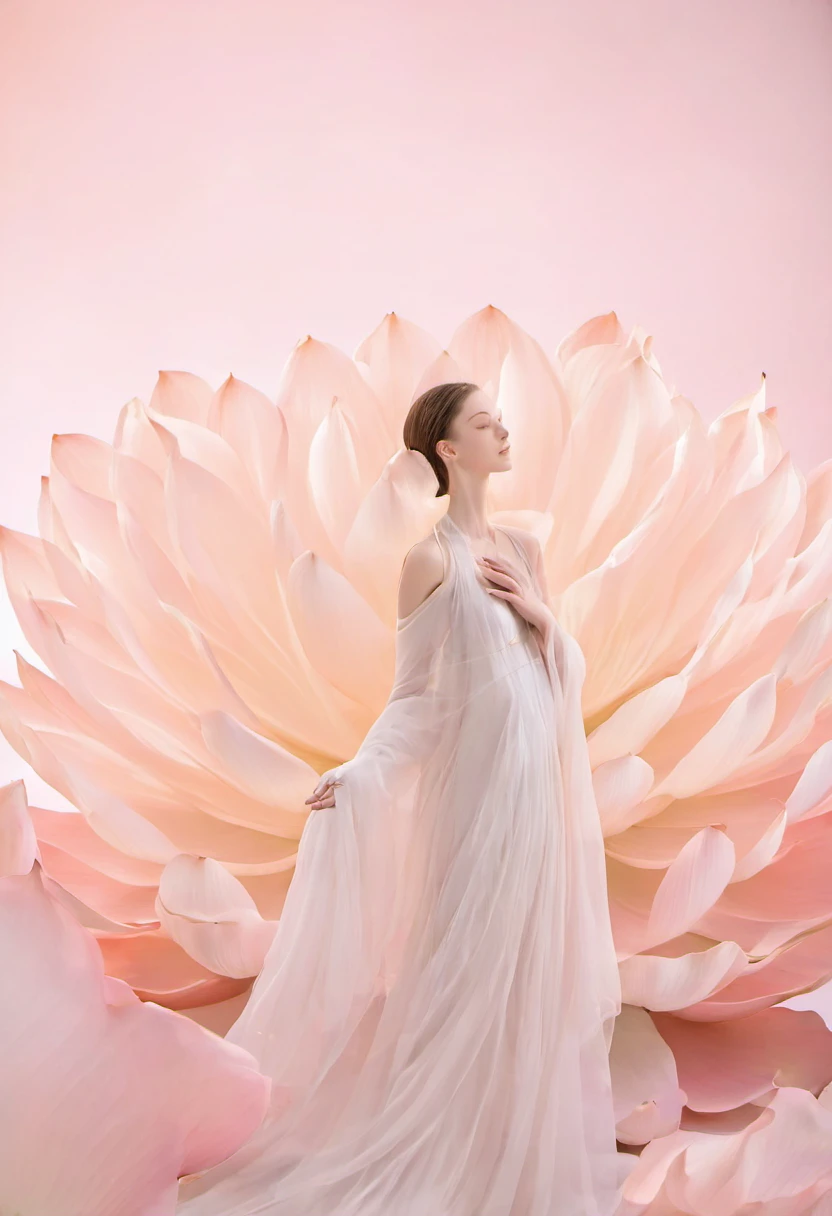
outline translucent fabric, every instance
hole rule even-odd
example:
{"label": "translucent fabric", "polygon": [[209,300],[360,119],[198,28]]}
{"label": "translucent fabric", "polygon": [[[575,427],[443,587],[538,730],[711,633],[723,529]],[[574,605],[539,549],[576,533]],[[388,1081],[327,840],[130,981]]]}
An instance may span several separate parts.
{"label": "translucent fabric", "polygon": [[[621,992],[608,912],[603,844],[579,703],[586,666],[579,645],[558,623],[545,653],[537,632],[504,600],[488,594],[466,537],[447,515],[434,528],[446,562],[443,582],[414,612],[398,621],[395,682],[388,702],[354,758],[336,768],[335,806],[310,813],[278,932],[245,1010],[226,1037],[251,1051],[274,1084],[270,1114],[253,1138],[228,1161],[181,1187],[180,1211],[192,1216],[607,1216],[616,1209],[623,1177],[616,1148],[608,1052]],[[504,527],[520,562],[537,578],[513,529]]]}

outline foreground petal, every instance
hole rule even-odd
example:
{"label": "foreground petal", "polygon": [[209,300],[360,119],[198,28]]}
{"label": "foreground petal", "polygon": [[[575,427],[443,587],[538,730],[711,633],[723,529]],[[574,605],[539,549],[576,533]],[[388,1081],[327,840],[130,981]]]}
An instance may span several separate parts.
{"label": "foreground petal", "polygon": [[[247,1139],[264,1118],[270,1087],[248,1053],[160,1006],[142,1003],[126,985],[105,975],[95,941],[48,892],[33,854],[31,871],[0,877],[0,962],[5,980],[0,993],[0,1033],[5,1046],[0,1071],[0,1207],[3,1211],[74,1216],[172,1216],[176,1208],[177,1178],[225,1159]],[[21,838],[22,809],[19,802],[5,805],[0,832]]]}

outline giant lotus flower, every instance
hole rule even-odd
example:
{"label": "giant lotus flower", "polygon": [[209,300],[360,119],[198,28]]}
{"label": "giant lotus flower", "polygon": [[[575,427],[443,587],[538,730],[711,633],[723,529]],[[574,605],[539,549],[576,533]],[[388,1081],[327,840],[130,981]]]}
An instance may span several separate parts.
{"label": "giant lotus flower", "polygon": [[[311,336],[296,345],[274,401],[231,376],[216,390],[192,374],[161,373],[148,405],[133,399],[120,413],[112,446],[82,435],[57,435],[40,505],[40,537],[3,532],[2,553],[8,593],[29,644],[47,670],[19,659],[20,687],[2,686],[2,730],[20,756],[82,813],[31,810],[44,867],[98,942],[107,974],[126,981],[136,993],[224,1032],[243,1007],[281,913],[307,811],[303,803],[322,771],[351,757],[385,702],[393,671],[397,580],[403,556],[446,509],[425,457],[401,448],[401,426],[413,397],[437,382],[462,379],[479,383],[501,407],[512,437],[513,469],[491,478],[489,514],[538,533],[554,609],[587,656],[583,709],[608,859],[608,885],[625,1002],[612,1045],[619,1139],[634,1152],[652,1146],[629,1198],[635,1213],[656,1195],[691,1147],[664,1150],[673,1136],[710,1138],[765,1128],[766,1150],[811,1107],[816,1151],[832,1152],[828,1098],[817,1100],[832,1079],[832,1036],[818,1015],[781,1006],[832,976],[832,460],[804,476],[783,450],[764,385],[706,426],[691,402],[667,385],[644,330],[625,333],[614,313],[589,320],[550,352],[492,306],[461,323],[448,346],[391,313],[350,357]],[[727,1216],[747,1201],[741,1190],[719,1209],[699,1167],[698,1202]],[[820,1170],[810,1183],[815,1195],[830,1191]],[[785,1088],[802,1096],[774,1105]]]}

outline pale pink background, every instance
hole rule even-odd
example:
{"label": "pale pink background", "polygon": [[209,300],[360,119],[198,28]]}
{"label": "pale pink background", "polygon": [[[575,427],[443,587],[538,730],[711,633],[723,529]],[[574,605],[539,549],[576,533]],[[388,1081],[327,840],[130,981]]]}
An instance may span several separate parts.
{"label": "pale pink background", "polygon": [[[230,371],[273,395],[287,353],[307,332],[351,351],[390,309],[448,339],[458,321],[490,302],[506,311],[550,348],[588,317],[614,309],[626,327],[639,322],[654,334],[664,374],[710,419],[738,396],[756,389],[763,369],[785,440],[804,469],[832,455],[832,378],[828,356],[832,285],[832,8],[826,0],[627,0],[500,0],[313,0],[302,3],[189,0],[5,0],[0,13],[0,410],[0,522],[31,531],[52,432],[85,431],[109,439],[120,406],[134,394],[148,399],[158,369],[187,368],[218,384]],[[0,599],[0,678],[14,678],[10,651],[20,638],[7,604]],[[0,782],[22,774],[24,765],[1,744]],[[56,807],[61,800],[27,773],[30,794]]]}

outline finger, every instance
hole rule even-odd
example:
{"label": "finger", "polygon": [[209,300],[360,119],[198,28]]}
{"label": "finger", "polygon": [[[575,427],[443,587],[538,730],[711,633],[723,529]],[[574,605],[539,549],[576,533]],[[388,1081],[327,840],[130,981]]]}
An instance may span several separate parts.
{"label": "finger", "polygon": [[313,800],[310,808],[311,810],[322,809],[335,806],[335,800],[334,787],[318,798]]}
{"label": "finger", "polygon": [[309,802],[314,798],[322,795],[327,788],[334,783],[334,779],[329,777],[321,781],[314,787],[312,795],[304,801]]}
{"label": "finger", "polygon": [[480,559],[481,565],[489,574],[498,572],[511,578],[519,584],[521,573],[517,567],[506,561],[497,560],[484,557]]}
{"label": "finger", "polygon": [[517,593],[520,593],[520,585],[518,580],[510,574],[495,570],[487,570],[483,572],[490,580]]}
{"label": "finger", "polygon": [[502,569],[510,573],[515,574],[519,573],[519,569],[516,564],[505,558],[492,557],[483,555],[480,560],[494,567]]}

